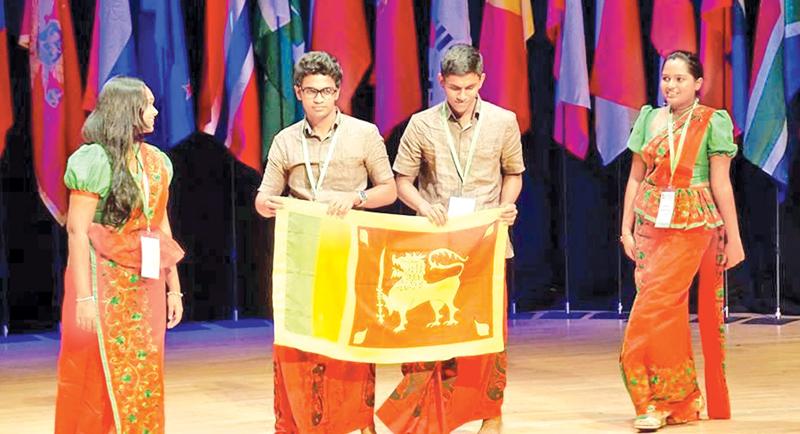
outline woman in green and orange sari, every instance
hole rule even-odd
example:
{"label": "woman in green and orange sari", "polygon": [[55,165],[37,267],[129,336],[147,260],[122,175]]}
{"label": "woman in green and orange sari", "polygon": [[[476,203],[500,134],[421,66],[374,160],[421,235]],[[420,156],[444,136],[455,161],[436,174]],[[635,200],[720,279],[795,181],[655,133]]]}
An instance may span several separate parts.
{"label": "woman in green and orange sari", "polygon": [[666,425],[698,420],[705,403],[697,381],[689,323],[688,292],[695,275],[699,273],[698,312],[705,365],[705,378],[709,418],[730,418],[730,408],[724,370],[724,345],[722,307],[724,294],[722,276],[723,270],[734,266],[744,259],[729,173],[730,163],[737,151],[733,138],[732,122],[725,110],[715,110],[697,103],[696,94],[702,85],[702,67],[694,54],[678,51],[668,56],[662,69],[661,89],[669,106],[662,108],[643,107],[627,144],[634,153],[624,204],[621,241],[627,256],[636,261],[635,278],[637,293],[625,334],[620,359],[622,374],[636,411],[635,429],[654,431]]}
{"label": "woman in green and orange sari", "polygon": [[140,140],[143,135],[152,132],[156,115],[152,92],[138,79],[118,77],[109,81],[102,89],[95,108],[83,125],[83,136],[90,144],[82,146],[69,158],[64,180],[71,193],[67,218],[68,256],[62,313],[61,348],[58,363],[58,384],[55,433],[152,433],[164,433],[164,390],[163,375],[165,330],[176,325],[182,317],[181,292],[175,265],[184,253],[172,238],[166,207],[173,167],[165,154]]}

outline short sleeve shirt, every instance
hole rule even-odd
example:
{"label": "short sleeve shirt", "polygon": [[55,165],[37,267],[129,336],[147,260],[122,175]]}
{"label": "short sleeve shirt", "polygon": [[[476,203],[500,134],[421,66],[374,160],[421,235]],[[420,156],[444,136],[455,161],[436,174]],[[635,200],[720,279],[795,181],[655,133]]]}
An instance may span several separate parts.
{"label": "short sleeve shirt", "polygon": [[375,125],[340,113],[330,133],[324,137],[317,136],[304,119],[282,130],[274,139],[268,155],[268,159],[261,184],[258,191],[271,195],[280,195],[287,191],[289,196],[307,200],[314,200],[313,190],[306,169],[302,146],[302,137],[305,137],[308,147],[309,160],[315,183],[318,179],[321,167],[325,160],[335,135],[336,142],[334,152],[316,200],[326,202],[333,199],[340,193],[350,193],[366,189],[369,181],[373,185],[390,181],[393,177],[384,142]]}

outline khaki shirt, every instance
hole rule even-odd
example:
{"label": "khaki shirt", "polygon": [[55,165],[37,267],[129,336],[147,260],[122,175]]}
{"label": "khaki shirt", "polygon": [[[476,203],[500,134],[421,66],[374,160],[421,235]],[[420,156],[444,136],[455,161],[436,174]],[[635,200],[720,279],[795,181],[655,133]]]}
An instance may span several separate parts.
{"label": "khaki shirt", "polygon": [[[478,98],[471,123],[462,128],[446,101],[413,115],[401,138],[397,156],[392,169],[399,174],[417,178],[420,195],[431,204],[440,204],[447,208],[451,196],[474,198],[476,202],[476,210],[499,207],[503,175],[519,175],[525,170],[521,145],[521,137],[515,113]],[[469,149],[477,121],[481,120],[471,168],[463,184],[454,163],[443,124],[442,115],[443,109],[462,169],[466,169]],[[509,241],[506,258],[513,257],[513,249]]]}
{"label": "khaki shirt", "polygon": [[367,189],[368,180],[374,185],[387,182],[393,178],[384,142],[375,125],[344,114],[339,113],[331,131],[326,137],[318,137],[304,119],[284,129],[276,135],[271,146],[261,185],[257,191],[271,195],[280,195],[288,189],[288,195],[305,200],[313,200],[311,184],[307,175],[303,153],[301,134],[306,137],[309,151],[309,158],[315,183],[318,180],[321,166],[325,160],[334,135],[337,134],[335,150],[317,198],[321,202],[327,202],[336,197],[338,193],[350,193]]}
{"label": "khaki shirt", "polygon": [[[503,175],[520,174],[525,170],[522,153],[520,132],[514,113],[479,99],[476,104],[472,122],[463,129],[445,101],[413,115],[401,138],[397,156],[392,169],[399,174],[418,178],[418,188],[422,197],[431,204],[442,204],[446,209],[451,196],[475,198],[477,210],[499,206]],[[470,170],[463,185],[452,157],[442,120],[443,108],[447,117],[447,122],[461,165],[465,170],[470,145],[477,121],[482,120]]]}

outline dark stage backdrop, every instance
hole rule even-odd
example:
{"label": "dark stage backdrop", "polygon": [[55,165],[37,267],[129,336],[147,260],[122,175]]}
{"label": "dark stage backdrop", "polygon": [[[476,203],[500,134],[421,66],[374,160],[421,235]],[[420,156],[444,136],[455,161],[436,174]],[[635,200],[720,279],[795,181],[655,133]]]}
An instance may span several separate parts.
{"label": "dark stage backdrop", "polygon": [[[623,258],[618,245],[619,209],[631,158],[627,154],[605,168],[593,148],[585,162],[566,155],[551,139],[553,116],[553,49],[545,37],[546,1],[533,2],[537,33],[528,43],[534,129],[523,137],[527,165],[518,221],[513,231],[516,249],[513,295],[520,309],[562,309],[568,299],[573,309],[616,310],[620,290],[625,311],[630,308],[633,296],[632,264]],[[236,306],[241,316],[269,316],[269,278],[272,246],[271,223],[256,216],[252,204],[260,175],[232,159],[220,142],[198,132],[170,151],[176,174],[171,189],[170,215],[176,237],[188,253],[179,268],[185,298],[186,320],[230,319]],[[0,163],[0,243],[0,261],[7,255],[7,268],[0,262],[0,324],[9,320],[12,331],[51,329],[59,319],[63,269],[66,262],[66,238],[64,229],[55,224],[39,200],[33,173],[29,123],[29,86],[27,53],[16,45],[22,1],[6,1],[16,124],[9,133],[7,149]],[[732,311],[774,312],[776,307],[776,221],[780,220],[782,312],[800,314],[800,273],[791,273],[800,255],[800,175],[797,158],[787,200],[776,210],[774,186],[766,175],[739,156],[734,163],[733,176],[747,258],[746,262],[728,275]],[[200,89],[204,2],[184,0],[183,4],[192,75],[192,89]],[[95,0],[71,0],[82,72],[86,72]],[[650,102],[656,99],[657,57],[649,41],[653,0],[640,0]],[[426,86],[430,0],[415,1],[422,82]],[[357,93],[354,108],[356,116],[372,120],[372,90],[365,82]],[[585,26],[589,66],[593,58],[594,2],[584,0]],[[473,40],[478,42],[483,0],[470,0]],[[403,125],[386,141],[390,156],[394,157]],[[746,1],[752,38],[758,1]],[[374,1],[365,1],[369,23],[374,23]],[[407,212],[399,204],[384,211]],[[308,1],[301,2],[307,23]]]}

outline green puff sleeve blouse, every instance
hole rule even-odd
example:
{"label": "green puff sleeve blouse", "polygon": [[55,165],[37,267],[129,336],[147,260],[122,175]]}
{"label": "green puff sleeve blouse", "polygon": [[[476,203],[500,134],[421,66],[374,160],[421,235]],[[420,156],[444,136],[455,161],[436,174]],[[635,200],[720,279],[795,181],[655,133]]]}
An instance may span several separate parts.
{"label": "green puff sleeve blouse", "polygon": [[[711,118],[696,159],[691,184],[699,184],[709,181],[709,157],[716,155],[725,155],[732,158],[737,154],[737,146],[733,140],[733,124],[726,110],[716,110]],[[639,154],[643,146],[658,134],[650,128],[653,119],[658,110],[649,105],[645,105],[641,109],[630,136],[628,140],[627,147],[632,151]]]}
{"label": "green puff sleeve blouse", "polygon": [[[103,147],[99,144],[84,144],[69,157],[64,177],[64,183],[68,189],[97,194],[100,199],[98,203],[93,221],[98,223],[102,221],[102,212],[111,187],[112,169],[108,155]],[[168,175],[169,183],[173,176],[173,166],[167,155],[158,149],[153,147],[163,159]]]}

